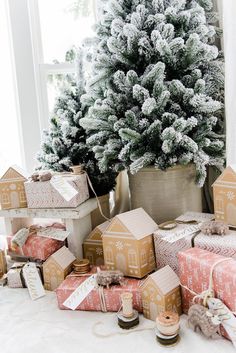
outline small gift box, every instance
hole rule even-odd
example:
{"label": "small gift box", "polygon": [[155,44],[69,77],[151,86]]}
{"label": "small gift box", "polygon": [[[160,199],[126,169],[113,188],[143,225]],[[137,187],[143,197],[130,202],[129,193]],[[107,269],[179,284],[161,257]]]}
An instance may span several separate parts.
{"label": "small gift box", "polygon": [[77,175],[69,174],[65,174],[52,176],[52,179],[47,181],[29,181],[25,182],[25,189],[28,207],[29,208],[65,208],[76,207],[82,203],[89,198],[89,194],[87,182],[87,177],[85,173]]}
{"label": "small gift box", "polygon": [[[120,295],[125,292],[131,292],[133,295],[133,306],[135,310],[142,312],[142,302],[140,286],[142,281],[137,279],[125,278],[123,285],[112,285],[108,288],[96,285],[96,280],[92,279],[94,275],[88,274],[84,276],[76,276],[72,274],[68,276],[56,290],[59,309],[68,309],[73,307],[68,307],[66,303],[74,296],[75,303],[78,298],[80,298],[82,292],[84,293],[85,288],[90,288],[90,290],[85,297],[79,304],[80,305],[75,304],[72,310],[93,311],[101,311],[116,312],[120,309],[121,305]],[[93,268],[92,273],[95,272]]]}
{"label": "small gift box", "polygon": [[[7,282],[9,287],[12,288],[23,288],[27,287],[23,273],[23,267],[24,267],[26,263],[24,262],[16,262],[18,263],[14,263],[7,273]],[[37,270],[39,274],[41,280],[43,279],[42,274],[42,267],[40,264],[36,264]]]}
{"label": "small gift box", "polygon": [[10,269],[7,274],[7,278],[8,286],[11,288],[21,288],[26,287],[22,271],[23,267],[25,264],[26,263],[22,263],[18,262],[20,263],[14,263],[12,267]]}
{"label": "small gift box", "polygon": [[[183,250],[188,249],[195,245],[196,238],[197,238],[200,231],[199,229],[199,225],[201,222],[208,221],[214,218],[214,215],[205,213],[193,212],[188,212],[181,216],[176,219],[176,224],[175,228],[167,230],[168,229],[159,229],[154,232],[154,242],[157,268],[159,269],[164,267],[168,264],[178,275],[179,269],[177,257],[178,252]],[[205,235],[205,239],[209,238]],[[192,222],[196,220],[196,223]]]}
{"label": "small gift box", "polygon": [[236,261],[230,258],[227,258],[217,254],[198,248],[192,248],[178,253],[179,269],[179,274],[182,290],[182,296],[183,310],[186,314],[192,302],[193,297],[209,289],[209,282],[211,271],[213,271],[213,288],[215,293],[215,297],[221,299],[224,303],[232,312],[236,312]]}

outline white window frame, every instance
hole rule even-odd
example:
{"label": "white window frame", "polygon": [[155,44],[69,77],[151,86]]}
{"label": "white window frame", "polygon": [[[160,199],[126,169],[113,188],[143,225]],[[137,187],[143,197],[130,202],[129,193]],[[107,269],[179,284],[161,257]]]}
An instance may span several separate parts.
{"label": "white window frame", "polygon": [[[49,122],[49,110],[47,90],[47,78],[49,74],[67,74],[76,72],[76,64],[70,63],[49,64],[44,62],[43,48],[42,43],[38,1],[45,1],[43,0],[3,0],[6,2],[8,18],[10,39],[11,41],[13,66],[15,81],[15,92],[17,107],[17,113],[20,130],[20,142],[22,153],[23,166],[31,173],[36,165],[35,156],[40,147],[42,131],[48,128]],[[97,13],[99,13],[98,4],[97,0],[96,5]]]}

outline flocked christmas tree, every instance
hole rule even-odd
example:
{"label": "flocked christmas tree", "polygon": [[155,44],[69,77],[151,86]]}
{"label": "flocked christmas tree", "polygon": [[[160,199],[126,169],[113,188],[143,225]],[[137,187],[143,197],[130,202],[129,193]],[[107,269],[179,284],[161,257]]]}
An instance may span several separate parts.
{"label": "flocked christmas tree", "polygon": [[177,164],[185,165],[193,162],[196,166],[198,183],[202,185],[205,179],[207,166],[211,165],[221,168],[224,163],[223,115],[224,89],[223,60],[214,43],[218,29],[214,26],[217,17],[212,8],[212,0],[108,0],[104,13],[97,27],[98,44],[94,59],[94,72],[86,94],[82,96],[82,102],[88,113],[80,122],[89,135],[87,141],[92,147],[99,162],[100,169],[104,172],[112,168],[118,171],[127,168],[133,173],[146,166],[153,165],[164,170]]}
{"label": "flocked christmas tree", "polygon": [[[73,75],[69,77],[66,85],[62,86],[59,94],[56,100],[52,116],[50,120],[50,125],[49,130],[44,131],[44,136],[40,151],[37,157],[40,164],[39,168],[44,169],[48,169],[61,172],[64,171],[70,171],[70,167],[73,165],[83,164],[90,178],[98,197],[107,193],[115,186],[115,179],[118,174],[110,170],[105,173],[101,173],[98,167],[98,163],[93,153],[86,143],[86,135],[85,130],[81,127],[79,123],[83,113],[81,107],[80,98],[84,91],[83,55],[83,51],[79,50],[78,63],[77,80],[73,79]],[[90,196],[94,196],[92,192]]]}

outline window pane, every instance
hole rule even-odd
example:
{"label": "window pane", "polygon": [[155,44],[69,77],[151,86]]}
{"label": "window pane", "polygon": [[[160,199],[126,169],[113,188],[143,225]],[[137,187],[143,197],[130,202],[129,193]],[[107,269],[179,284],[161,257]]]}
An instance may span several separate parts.
{"label": "window pane", "polygon": [[1,125],[0,132],[0,170],[1,174],[10,164],[17,164],[22,166],[22,162],[20,150],[20,144],[19,129],[18,125],[16,104],[14,88],[14,82],[12,66],[12,61],[8,28],[6,10],[4,1],[0,1],[0,15],[1,19],[0,24],[0,35],[1,51],[2,55],[0,57],[0,92],[1,114],[0,121]]}
{"label": "window pane", "polygon": [[71,74],[62,74],[52,75],[48,75],[47,82],[48,103],[49,105],[49,112],[52,113],[54,106],[56,97],[58,97],[61,88],[66,87],[71,82],[75,82],[76,78],[76,76],[77,75],[69,73]]}
{"label": "window pane", "polygon": [[65,53],[74,46],[77,46],[81,44],[84,38],[90,37],[94,35],[93,26],[95,22],[95,14],[96,8],[95,4],[96,0],[57,0],[43,1],[39,0],[38,3],[39,8],[42,39],[44,55],[44,62],[49,63],[55,62],[55,60],[59,62],[65,62]]}

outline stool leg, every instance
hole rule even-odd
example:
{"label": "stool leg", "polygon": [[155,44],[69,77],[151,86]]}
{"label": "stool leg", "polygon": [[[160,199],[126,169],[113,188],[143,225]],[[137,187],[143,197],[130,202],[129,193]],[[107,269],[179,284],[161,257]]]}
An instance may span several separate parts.
{"label": "stool leg", "polygon": [[82,259],[83,257],[82,245],[83,241],[88,235],[90,233],[92,229],[91,222],[91,218],[90,214],[80,219],[66,219],[65,222],[66,226],[66,230],[70,232],[70,234],[68,238],[67,237],[68,243],[68,247],[73,254],[78,258]]}
{"label": "stool leg", "polygon": [[22,228],[29,227],[31,224],[32,226],[33,220],[30,218],[14,218],[6,217],[4,218],[6,231],[7,235],[10,235],[15,233]]}

